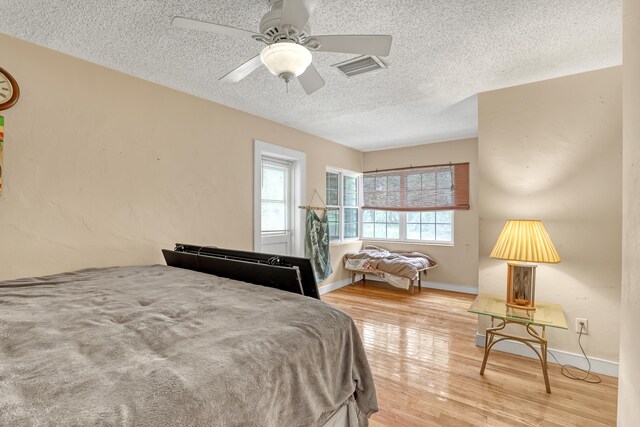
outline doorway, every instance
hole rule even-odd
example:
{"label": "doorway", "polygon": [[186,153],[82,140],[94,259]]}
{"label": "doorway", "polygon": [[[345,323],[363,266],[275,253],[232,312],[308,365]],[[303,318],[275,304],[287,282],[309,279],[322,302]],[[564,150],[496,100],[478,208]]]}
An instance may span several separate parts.
{"label": "doorway", "polygon": [[304,240],[304,218],[298,206],[303,204],[305,183],[306,155],[304,153],[256,140],[254,146],[254,251],[284,255],[302,256]]}

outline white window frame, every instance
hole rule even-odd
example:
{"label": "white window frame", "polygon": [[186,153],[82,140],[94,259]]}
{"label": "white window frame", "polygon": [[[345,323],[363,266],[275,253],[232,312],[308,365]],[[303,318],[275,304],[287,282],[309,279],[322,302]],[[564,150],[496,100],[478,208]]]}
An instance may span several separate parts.
{"label": "white window frame", "polygon": [[[452,212],[451,231],[452,241],[432,240],[425,240],[407,239],[407,212],[403,211],[398,212],[399,216],[399,239],[394,239],[374,237],[370,238],[363,235],[364,217],[364,209],[360,209],[360,228],[361,226],[360,234],[362,241],[385,242],[416,244],[450,246],[454,246],[455,236],[455,210],[449,210]],[[426,210],[419,212],[428,212]]]}
{"label": "white window frame", "polygon": [[[338,199],[339,205],[329,205],[328,203],[326,207],[338,209],[339,217],[338,227],[339,231],[339,237],[336,239],[330,240],[330,244],[337,244],[347,242],[359,241],[362,240],[362,187],[362,173],[355,172],[343,169],[328,167],[325,172],[325,183],[326,181],[326,173],[338,174]],[[345,206],[350,209],[357,208],[358,227],[357,236],[352,238],[344,238],[344,207],[343,193],[344,191],[344,176],[352,177],[357,179],[357,199],[356,206]],[[325,199],[326,197],[326,187],[325,189]]]}

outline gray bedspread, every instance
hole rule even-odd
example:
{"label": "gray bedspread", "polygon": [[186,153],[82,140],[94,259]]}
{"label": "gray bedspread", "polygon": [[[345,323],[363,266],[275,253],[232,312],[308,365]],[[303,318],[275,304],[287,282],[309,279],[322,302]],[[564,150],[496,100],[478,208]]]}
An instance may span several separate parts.
{"label": "gray bedspread", "polygon": [[354,395],[358,408],[365,417],[378,410],[373,380],[360,338],[352,319],[342,312],[320,301],[272,289],[167,266],[92,269],[46,277],[0,282],[0,425],[47,425],[250,426],[254,425],[277,426],[311,425]]}

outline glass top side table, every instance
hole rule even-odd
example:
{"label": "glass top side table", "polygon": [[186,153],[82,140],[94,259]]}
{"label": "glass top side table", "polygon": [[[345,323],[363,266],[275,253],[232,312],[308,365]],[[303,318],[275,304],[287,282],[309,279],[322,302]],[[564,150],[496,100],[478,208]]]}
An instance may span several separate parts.
{"label": "glass top side table", "polygon": [[[484,375],[489,353],[494,345],[501,341],[508,340],[520,342],[530,347],[537,355],[541,363],[547,393],[551,393],[548,375],[547,350],[547,342],[545,334],[545,327],[552,327],[562,329],[568,329],[566,319],[562,308],[559,304],[543,303],[536,303],[536,310],[520,310],[506,306],[505,298],[492,295],[479,294],[467,311],[474,313],[491,317],[491,326],[486,329],[486,338],[484,356],[480,374]],[[524,337],[508,334],[503,331],[508,324],[513,324],[522,326],[530,337]],[[539,344],[539,351],[533,344]],[[539,332],[534,328],[539,327]]]}

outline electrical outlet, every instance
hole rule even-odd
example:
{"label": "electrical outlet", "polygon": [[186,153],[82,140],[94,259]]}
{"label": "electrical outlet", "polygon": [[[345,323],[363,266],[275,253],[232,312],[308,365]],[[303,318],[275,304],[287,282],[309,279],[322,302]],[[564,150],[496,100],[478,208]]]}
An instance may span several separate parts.
{"label": "electrical outlet", "polygon": [[580,333],[581,328],[581,324],[583,325],[582,328],[582,334],[587,336],[588,332],[588,320],[584,318],[576,318],[575,321],[575,327],[576,333]]}

